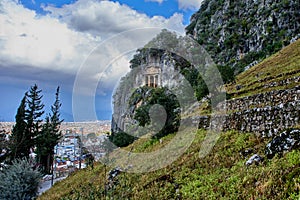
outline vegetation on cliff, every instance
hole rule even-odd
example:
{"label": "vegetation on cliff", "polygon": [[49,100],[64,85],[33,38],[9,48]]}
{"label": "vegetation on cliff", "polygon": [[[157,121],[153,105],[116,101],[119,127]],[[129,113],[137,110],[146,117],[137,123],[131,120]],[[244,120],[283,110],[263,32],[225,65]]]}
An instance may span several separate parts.
{"label": "vegetation on cliff", "polygon": [[273,54],[299,37],[300,33],[300,2],[297,0],[285,0],[281,1],[265,0],[234,1],[230,0],[204,0],[201,7],[192,17],[190,25],[186,28],[186,32],[195,38],[210,54],[216,63],[221,65],[234,67],[237,74],[243,71],[245,67],[253,63]]}
{"label": "vegetation on cliff", "polygon": [[[136,90],[130,100],[130,104],[137,105],[135,104],[140,104],[132,113],[134,119],[138,122],[140,126],[144,127],[151,124],[151,129],[148,130],[147,133],[140,133],[143,135],[138,135],[138,137],[142,137],[144,134],[159,131],[151,136],[154,138],[160,138],[170,133],[177,132],[179,127],[180,121],[180,107],[179,103],[174,94],[166,88],[159,88],[141,87]],[[165,113],[158,107],[152,107],[158,105],[163,106]]]}

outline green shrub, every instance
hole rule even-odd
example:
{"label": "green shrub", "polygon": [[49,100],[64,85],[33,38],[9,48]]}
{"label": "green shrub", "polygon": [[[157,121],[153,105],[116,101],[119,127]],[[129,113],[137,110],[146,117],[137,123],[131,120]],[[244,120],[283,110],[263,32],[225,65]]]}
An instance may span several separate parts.
{"label": "green shrub", "polygon": [[121,132],[115,133],[109,136],[109,140],[117,146],[119,147],[123,147],[127,146],[132,143],[134,142],[135,138],[135,137],[124,132],[120,131]]}
{"label": "green shrub", "polygon": [[14,160],[11,165],[4,169],[0,173],[0,199],[13,200],[29,200],[37,196],[39,182],[41,178],[41,174],[38,170],[33,168],[28,160],[23,159],[21,160]]}
{"label": "green shrub", "polygon": [[[134,119],[140,124],[138,125],[143,127],[151,124],[151,120],[149,114],[149,112],[152,106],[157,104],[163,106],[165,110],[167,115],[166,117],[166,121],[163,128],[159,132],[152,137],[156,138],[160,138],[170,133],[175,133],[178,129],[180,120],[180,116],[179,103],[175,95],[170,92],[167,88],[151,88],[143,87],[140,94],[140,99],[143,99],[142,105],[136,109],[134,115]],[[159,123],[157,125],[159,127],[161,122],[159,120],[158,122],[154,122],[153,127],[156,127],[155,123]],[[157,119],[161,119],[161,117],[159,116],[153,118]],[[159,115],[162,113],[157,113],[155,115]],[[149,96],[145,95],[149,92]],[[146,97],[144,99],[141,97]]]}

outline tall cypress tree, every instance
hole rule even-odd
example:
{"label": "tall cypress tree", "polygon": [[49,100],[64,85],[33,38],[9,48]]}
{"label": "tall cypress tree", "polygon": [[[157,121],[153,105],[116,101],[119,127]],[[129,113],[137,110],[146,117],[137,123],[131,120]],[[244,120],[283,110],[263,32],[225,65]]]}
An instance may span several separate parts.
{"label": "tall cypress tree", "polygon": [[59,98],[59,88],[58,86],[55,96],[55,101],[53,105],[51,107],[51,114],[47,115],[46,119],[41,132],[37,138],[37,152],[38,160],[43,167],[44,171],[44,173],[48,173],[49,174],[51,170],[51,164],[53,163],[54,149],[55,146],[58,142],[61,137],[61,132],[59,131],[60,127],[60,124],[64,121],[60,119],[60,110],[61,104]]}
{"label": "tall cypress tree", "polygon": [[41,100],[43,96],[40,94],[42,90],[39,90],[37,85],[35,84],[36,85],[32,86],[26,96],[27,96],[27,104],[28,108],[26,110],[25,115],[26,113],[25,118],[27,122],[26,137],[26,141],[28,141],[28,147],[27,151],[28,151],[32,150],[35,146],[37,142],[37,136],[41,133],[42,127],[41,123],[42,121],[41,117],[44,113],[44,105]]}
{"label": "tall cypress tree", "polygon": [[48,115],[47,115],[45,120],[45,124],[43,124],[42,130],[38,136],[37,137],[36,144],[37,162],[42,166],[44,174],[48,174],[50,170],[50,152],[54,150],[51,147],[50,149],[51,143],[55,142],[53,141],[54,139],[50,136],[52,135],[50,119]]}
{"label": "tall cypress tree", "polygon": [[61,104],[59,99],[60,87],[57,87],[57,89],[55,95],[55,101],[53,105],[51,107],[51,112],[50,117],[52,128],[52,130],[56,135],[59,131],[60,126],[63,121],[63,119],[60,119],[60,110]]}
{"label": "tall cypress tree", "polygon": [[29,145],[27,140],[26,139],[26,132],[27,124],[25,120],[26,104],[26,98],[27,94],[25,94],[17,111],[17,113],[15,117],[16,121],[16,122],[13,128],[11,137],[9,145],[10,153],[10,159],[11,161],[17,158],[19,158],[28,157],[30,152],[28,147]]}

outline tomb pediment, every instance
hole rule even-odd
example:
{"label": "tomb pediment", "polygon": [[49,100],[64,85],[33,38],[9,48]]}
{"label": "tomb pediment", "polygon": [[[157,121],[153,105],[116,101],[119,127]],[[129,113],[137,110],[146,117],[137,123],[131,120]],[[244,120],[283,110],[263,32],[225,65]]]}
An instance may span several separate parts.
{"label": "tomb pediment", "polygon": [[161,73],[161,69],[159,67],[155,67],[151,66],[152,67],[147,67],[145,70],[145,74],[150,75],[160,74]]}

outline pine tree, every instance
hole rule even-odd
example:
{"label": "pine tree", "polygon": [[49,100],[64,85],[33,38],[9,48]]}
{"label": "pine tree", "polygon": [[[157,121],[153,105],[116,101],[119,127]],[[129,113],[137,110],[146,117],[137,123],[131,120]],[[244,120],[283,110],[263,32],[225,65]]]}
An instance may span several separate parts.
{"label": "pine tree", "polygon": [[26,132],[27,124],[25,120],[26,102],[26,98],[27,94],[25,94],[17,111],[17,113],[15,117],[16,121],[16,123],[13,128],[12,133],[10,140],[9,146],[10,152],[10,159],[11,161],[17,158],[29,157],[29,150],[28,146],[29,146],[28,142],[26,139]]}
{"label": "pine tree", "polygon": [[55,96],[55,101],[53,105],[52,104],[51,109],[52,115],[51,113],[50,117],[52,128],[52,130],[56,135],[59,131],[60,126],[63,121],[63,120],[60,119],[60,110],[61,104],[59,98],[60,87],[57,87],[56,93]]}
{"label": "pine tree", "polygon": [[37,159],[38,163],[42,166],[43,171],[45,174],[49,174],[50,170],[50,158],[51,150],[53,153],[53,149],[50,147],[53,142],[53,138],[50,136],[52,135],[50,119],[48,115],[45,120],[45,124],[43,125],[42,130],[38,136],[37,135],[36,146]]}
{"label": "pine tree", "polygon": [[41,132],[42,127],[41,122],[42,122],[41,117],[44,113],[43,109],[44,105],[41,100],[43,96],[40,94],[42,90],[39,90],[37,85],[36,84],[30,88],[29,93],[27,93],[27,104],[28,108],[26,110],[25,115],[26,113],[25,118],[27,122],[26,137],[25,141],[26,139],[28,145],[26,151],[26,153],[31,151],[35,146],[37,142],[37,137]]}
{"label": "pine tree", "polygon": [[61,104],[59,98],[59,88],[58,86],[55,96],[56,96],[54,104],[51,107],[51,114],[47,115],[46,119],[45,120],[45,124],[43,125],[41,133],[38,135],[37,140],[37,154],[39,163],[43,166],[44,172],[44,173],[49,174],[51,170],[51,164],[53,163],[54,149],[55,146],[58,142],[61,137],[61,132],[59,131],[60,125],[60,124],[64,121],[60,119],[60,110]]}

